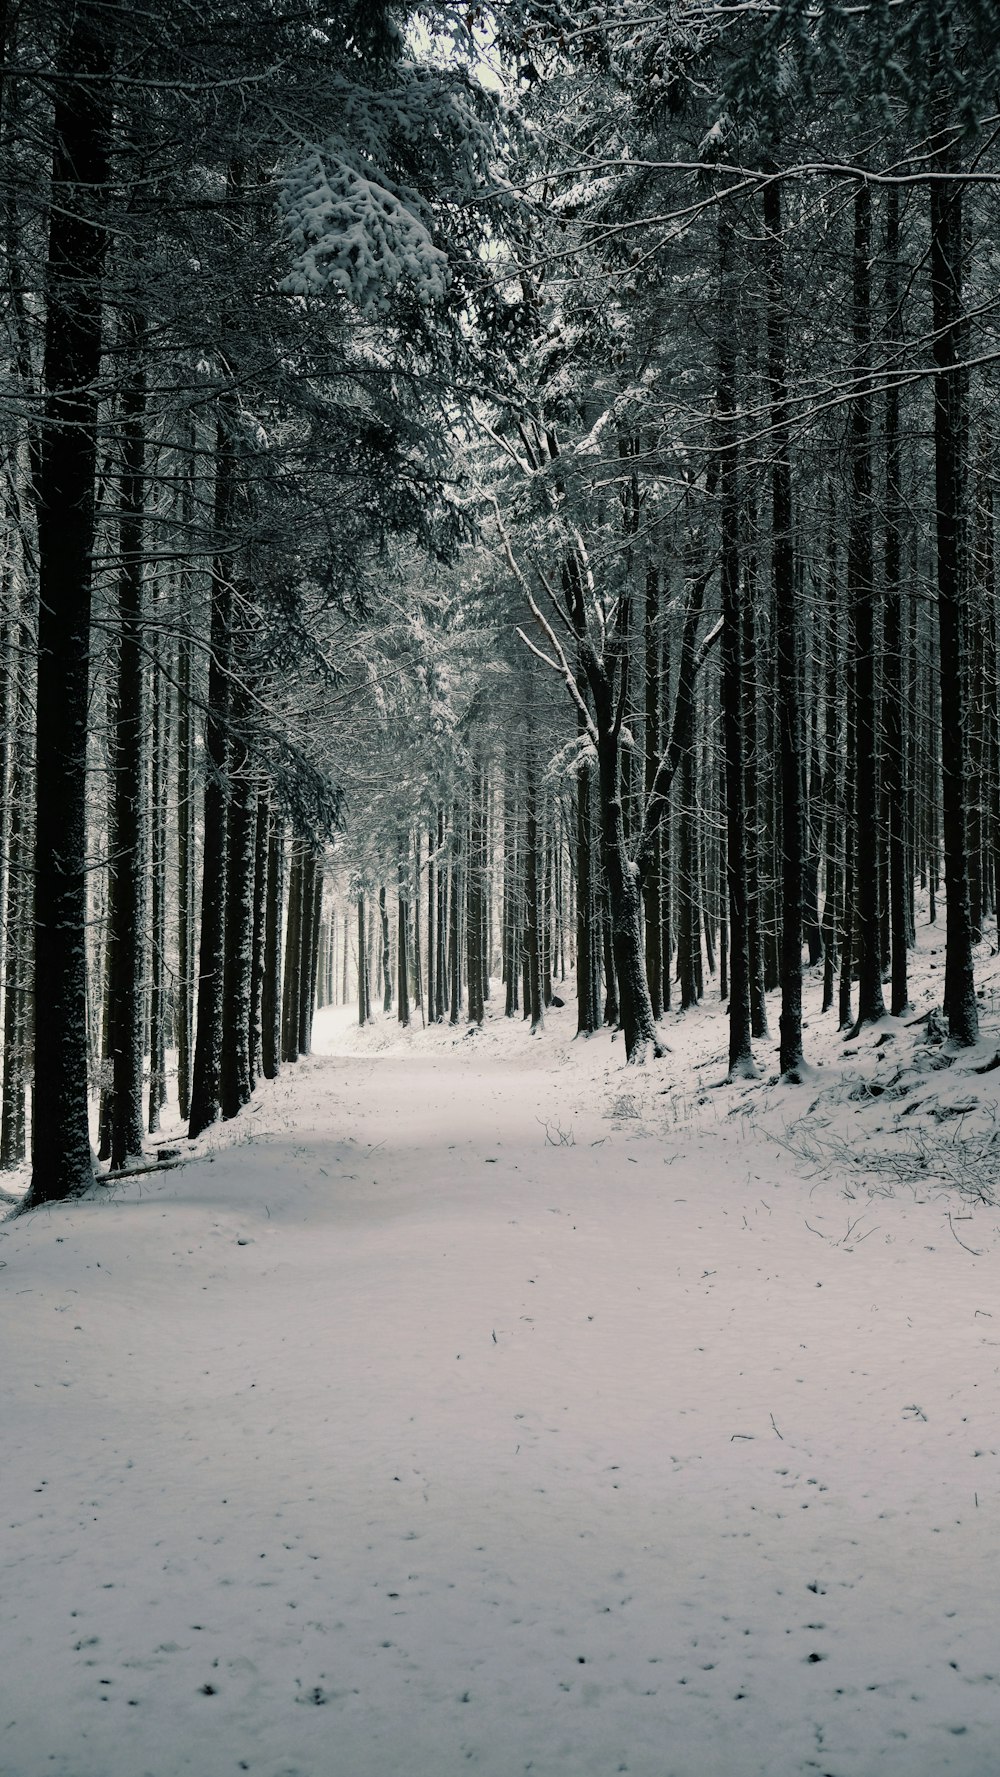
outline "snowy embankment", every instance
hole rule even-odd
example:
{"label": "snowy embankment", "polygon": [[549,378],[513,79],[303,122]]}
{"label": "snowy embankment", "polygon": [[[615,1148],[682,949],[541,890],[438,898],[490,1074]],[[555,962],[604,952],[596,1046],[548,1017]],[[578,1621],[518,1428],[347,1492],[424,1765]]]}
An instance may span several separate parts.
{"label": "snowy embankment", "polygon": [[[670,1024],[673,1058],[627,1075],[606,1037],[572,1045],[570,1009],[553,1015],[541,1042],[502,1022],[481,1033],[353,1031],[344,1013],[319,1015],[316,1057],[288,1073],[186,1166],[5,1225],[0,1242],[5,1329],[0,1766],[7,1777],[229,1777],[454,1777],[470,1768],[497,1777],[789,1777],[793,1774],[994,1777],[1000,1724],[1000,1401],[999,1211],[969,1198],[817,1171],[771,1137],[820,1096],[813,1123],[847,1134],[875,1113],[833,1069],[834,1037],[817,1088],[690,1090],[700,1043],[708,1082],[723,1033],[717,1014]],[[882,1066],[870,1035],[846,1065],[868,1080]],[[917,1036],[896,1031],[909,1073],[922,1079]]]}

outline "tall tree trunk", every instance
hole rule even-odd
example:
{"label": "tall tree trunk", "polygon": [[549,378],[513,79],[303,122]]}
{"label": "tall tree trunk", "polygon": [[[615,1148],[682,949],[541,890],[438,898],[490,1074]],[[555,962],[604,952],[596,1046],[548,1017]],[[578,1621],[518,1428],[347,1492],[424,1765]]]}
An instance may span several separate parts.
{"label": "tall tree trunk", "polygon": [[680,1009],[685,1012],[700,1000],[701,931],[700,902],[697,867],[697,859],[694,756],[689,748],[682,762],[680,776],[679,841],[678,878],[678,978],[681,996]]}
{"label": "tall tree trunk", "polygon": [[7,846],[5,985],[3,1016],[3,1081],[0,1117],[0,1170],[13,1170],[25,1160],[26,1125],[25,1104],[29,1056],[29,1007],[33,960],[32,950],[31,765],[31,699],[28,675],[34,640],[22,598],[22,611],[13,649],[12,756],[10,771]]}
{"label": "tall tree trunk", "polygon": [[503,941],[505,996],[505,1016],[511,1018],[519,1009],[520,960],[522,915],[520,891],[521,855],[517,815],[516,784],[512,753],[509,749],[505,759],[504,782],[503,922]]}
{"label": "tall tree trunk", "polygon": [[225,953],[227,834],[229,785],[231,674],[233,591],[233,563],[225,548],[232,522],[236,488],[235,437],[227,399],[220,404],[216,440],[215,526],[218,542],[212,577],[208,690],[205,729],[206,777],[203,810],[203,855],[196,1039],[193,1064],[189,1135],[192,1140],[218,1119],[221,1110],[223,1009]]}
{"label": "tall tree trunk", "polygon": [[[180,1116],[186,1120],[190,1114],[195,943],[195,834],[194,729],[192,705],[192,640],[188,627],[191,620],[191,599],[186,597],[181,614],[177,653],[177,939],[178,958],[175,1009],[175,1024],[178,1059],[178,1106]],[[191,434],[188,461],[185,466],[182,499],[182,516],[186,531],[194,519],[193,462],[194,440]]]}
{"label": "tall tree trunk", "polygon": [[826,580],[824,606],[824,668],[823,819],[824,830],[825,892],[823,924],[824,969],[822,1011],[830,1011],[833,1005],[838,946],[837,939],[840,911],[843,808],[840,710],[841,692],[840,684],[839,609],[837,570],[836,512],[832,495],[826,555]]}
{"label": "tall tree trunk", "polygon": [[721,590],[723,628],[721,689],[726,809],[726,863],[729,951],[729,1079],[750,1078],[756,1074],[752,1051],[747,899],[745,768],[743,715],[744,699],[739,536],[739,470],[735,418],[736,358],[732,308],[735,296],[733,228],[723,205],[719,223],[720,265],[720,306],[718,407],[720,419]]}
{"label": "tall tree trunk", "polygon": [[36,945],[33,1162],[26,1208],[80,1193],[94,1180],[88,1114],[86,918],[86,785],[91,597],[94,548],[97,405],[106,233],[101,211],[107,188],[112,59],[103,9],[91,0],[79,0],[55,92],[52,180],[47,269],[43,430],[37,482],[40,605],[38,623],[35,888]]}
{"label": "tall tree trunk", "polygon": [[[963,327],[963,207],[961,183],[934,178],[930,183],[931,285],[933,316],[933,356],[937,374],[933,383],[941,745],[941,775],[946,905],[946,952],[944,1009],[951,1038],[960,1045],[971,1045],[978,1037],[978,1013],[974,981],[964,798],[965,786],[966,685],[962,653],[962,609],[965,592],[967,432],[965,374],[960,368]],[[954,171],[954,156],[949,145],[936,153],[936,171]]]}
{"label": "tall tree trunk", "polygon": [[641,934],[641,893],[639,872],[626,849],[620,779],[620,750],[617,736],[601,736],[598,747],[600,784],[602,858],[608,889],[611,947],[617,987],[619,1012],[628,1062],[644,1062],[649,1053],[661,1054],[646,977]]}
{"label": "tall tree trunk", "polygon": [[405,1029],[410,1022],[409,941],[409,905],[407,859],[402,839],[397,837],[397,997],[399,1022]]}
{"label": "tall tree trunk", "polygon": [[427,902],[427,976],[426,1013],[428,1025],[436,1022],[439,1014],[437,995],[436,961],[437,875],[434,826],[429,823],[428,830]]}
{"label": "tall tree trunk", "polygon": [[384,885],[380,885],[378,899],[381,935],[381,960],[383,983],[383,1011],[387,1013],[392,1010],[392,999],[393,995],[391,958],[390,929],[386,892]]}
{"label": "tall tree trunk", "polygon": [[[890,380],[885,399],[885,515],[884,560],[885,606],[884,629],[883,770],[888,813],[889,892],[891,975],[891,1014],[899,1017],[908,1005],[907,951],[907,879],[906,812],[909,776],[903,715],[904,699],[902,595],[902,531],[904,515],[901,469],[900,395],[898,385]],[[899,288],[899,188],[890,185],[887,191],[886,232],[885,318],[889,352],[897,350],[902,334]]]}
{"label": "tall tree trunk", "polygon": [[444,808],[439,806],[437,816],[437,897],[436,996],[438,1022],[442,1022],[449,1005],[447,960],[448,894],[449,873],[445,861],[445,847],[446,829]]}
{"label": "tall tree trunk", "polygon": [[[231,774],[232,788],[227,827],[226,903],[221,1080],[221,1108],[223,1117],[230,1120],[248,1103],[252,1091],[249,1058],[252,991],[253,931],[257,795],[244,746],[237,767]],[[238,715],[245,715],[240,697]]]}
{"label": "tall tree trunk", "polygon": [[365,899],[363,890],[359,889],[357,897],[357,943],[358,1011],[359,1025],[364,1026],[369,1022],[371,1015],[369,986],[367,970]]}
{"label": "tall tree trunk", "polygon": [[311,1054],[312,1020],[316,994],[316,976],[318,956],[319,929],[322,910],[323,879],[318,857],[309,845],[305,850],[303,866],[302,935],[299,960],[300,978],[298,994],[299,1024],[298,1043],[299,1055]]}
{"label": "tall tree trunk", "polygon": [[536,769],[530,734],[525,756],[525,802],[526,808],[524,922],[524,955],[526,966],[526,994],[525,1015],[530,1017],[532,1035],[541,1030],[544,1021],[542,991],[539,874],[539,844]]}
{"label": "tall tree trunk", "polygon": [[[749,548],[744,561],[742,627],[745,695],[743,715],[745,775],[744,795],[748,821],[747,846],[747,931],[752,1037],[760,1039],[769,1035],[764,977],[764,952],[762,926],[761,857],[761,803],[759,777],[760,739],[760,714],[758,706],[758,630],[756,561]],[[747,535],[752,536],[757,522],[755,510],[747,513]]]}
{"label": "tall tree trunk", "polygon": [[486,924],[484,882],[485,877],[484,782],[478,769],[473,775],[471,796],[468,863],[466,875],[467,889],[467,951],[470,1022],[481,1026],[484,1020],[487,965],[484,938]]}
{"label": "tall tree trunk", "polygon": [[[264,941],[264,968],[261,1005],[262,1043],[262,1066],[265,1079],[277,1078],[280,1068],[281,1044],[281,932],[284,879],[284,839],[283,826],[276,812],[271,810],[268,823],[267,884]],[[347,953],[345,928],[345,965]]]}
{"label": "tall tree trunk", "polygon": [[169,719],[167,682],[161,668],[162,641],[155,635],[152,646],[152,752],[150,770],[150,1055],[147,1128],[151,1134],[158,1130],[161,1110],[166,1102],[166,875],[167,819],[166,792]]}
{"label": "tall tree trunk", "polygon": [[870,265],[872,246],[872,211],[870,185],[861,180],[854,199],[853,300],[854,390],[850,413],[851,505],[848,557],[848,595],[856,693],[855,833],[867,863],[857,876],[858,1011],[853,1034],[886,1015],[882,993],[878,856],[880,850],[879,787],[879,752],[876,713],[876,643],[872,476],[871,312]]}
{"label": "tall tree trunk", "polygon": [[[644,623],[645,757],[644,800],[648,804],[663,748],[660,641],[660,577],[658,567],[651,561],[646,572]],[[643,884],[646,966],[654,1021],[662,1016],[664,1009],[664,981],[663,930],[661,910],[662,888],[662,836],[658,831],[652,857]]]}
{"label": "tall tree trunk", "polygon": [[773,180],[764,186],[764,224],[768,239],[768,383],[771,407],[772,497],[772,566],[776,634],[778,759],[781,793],[781,917],[780,962],[781,1006],[779,1064],[782,1077],[795,1083],[802,1072],[802,927],[803,781],[799,695],[798,638],[792,524],[792,481],[789,448],[786,329],[780,184]]}
{"label": "tall tree trunk", "polygon": [[143,570],[142,545],[145,451],[144,424],[145,399],[141,325],[134,322],[128,327],[126,348],[131,359],[130,376],[122,399],[120,508],[117,659],[113,753],[113,802],[111,814],[109,1024],[112,1072],[111,1123],[111,1167],[116,1170],[142,1154],[143,1146],[142,1096],[144,1013],[143,1009],[145,825],[145,738]]}
{"label": "tall tree trunk", "polygon": [[[305,855],[303,841],[293,833],[290,849],[288,902],[285,936],[285,948],[282,987],[282,1061],[291,1063],[299,1058],[301,963],[303,931]],[[361,1023],[366,1023],[370,1015],[366,953],[359,953],[359,1014]],[[363,905],[359,905],[359,934],[364,924]]]}
{"label": "tall tree trunk", "polygon": [[[599,943],[599,905],[597,892],[593,838],[593,764],[589,755],[581,753],[576,782],[576,833],[578,1034],[590,1035],[601,1026]],[[582,715],[578,711],[578,736],[582,736]]]}
{"label": "tall tree trunk", "polygon": [[264,1072],[263,1052],[264,1036],[264,987],[267,965],[267,907],[268,903],[271,819],[267,790],[258,785],[254,818],[255,844],[253,898],[251,987],[250,996],[250,1021],[248,1033],[248,1062],[251,1092]]}
{"label": "tall tree trunk", "polygon": [[462,1000],[461,987],[461,900],[462,884],[460,831],[457,804],[452,809],[452,848],[450,874],[449,941],[449,965],[450,1023],[455,1026],[460,1021]]}

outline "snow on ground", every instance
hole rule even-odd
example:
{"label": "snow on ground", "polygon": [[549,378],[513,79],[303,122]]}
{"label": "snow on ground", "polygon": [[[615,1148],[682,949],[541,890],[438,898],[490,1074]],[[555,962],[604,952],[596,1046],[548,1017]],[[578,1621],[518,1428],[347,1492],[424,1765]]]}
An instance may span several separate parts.
{"label": "snow on ground", "polygon": [[[798,1777],[995,1777],[1000,1716],[1000,1383],[999,1211],[984,1196],[829,1163],[832,1139],[878,1156],[912,1096],[975,1093],[975,1112],[911,1115],[923,1142],[969,1115],[987,1130],[998,1076],[923,1065],[923,1031],[892,1023],[852,1045],[811,1015],[809,1085],[716,1088],[725,1033],[717,1010],[666,1021],[672,1055],[653,1068],[622,1071],[620,1042],[573,1043],[571,1008],[550,1015],[543,1038],[495,1019],[483,1032],[353,1030],[348,1012],[319,1014],[315,1056],[261,1091],[247,1115],[196,1145],[191,1162],[0,1229],[6,1362],[2,1374],[0,1768],[6,1777],[230,1777],[453,1777],[470,1770],[488,1777]],[[900,1098],[856,1089],[899,1076]]]}

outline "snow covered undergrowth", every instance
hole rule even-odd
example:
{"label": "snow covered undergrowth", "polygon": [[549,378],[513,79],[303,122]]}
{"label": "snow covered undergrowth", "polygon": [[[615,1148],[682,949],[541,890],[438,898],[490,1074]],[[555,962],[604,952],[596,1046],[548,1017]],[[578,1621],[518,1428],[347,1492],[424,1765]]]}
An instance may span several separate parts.
{"label": "snow covered undergrowth", "polygon": [[[1000,1656],[995,1583],[1000,1547],[1000,1211],[933,1190],[870,1195],[859,1179],[824,1175],[769,1139],[814,1090],[772,1088],[759,1115],[741,1108],[743,1087],[691,1093],[691,1059],[721,1037],[718,1015],[671,1021],[667,1063],[627,1075],[607,1038],[572,1045],[569,1007],[538,1041],[499,1020],[482,1033],[353,1031],[345,1013],[318,1016],[315,1057],[290,1071],[190,1164],[3,1227],[2,1698],[0,1767],[8,1777],[223,1777],[450,1777],[470,1769],[498,1777],[789,1777],[793,1774],[994,1777],[1000,1724]],[[873,1114],[840,1091],[844,1119]]]}

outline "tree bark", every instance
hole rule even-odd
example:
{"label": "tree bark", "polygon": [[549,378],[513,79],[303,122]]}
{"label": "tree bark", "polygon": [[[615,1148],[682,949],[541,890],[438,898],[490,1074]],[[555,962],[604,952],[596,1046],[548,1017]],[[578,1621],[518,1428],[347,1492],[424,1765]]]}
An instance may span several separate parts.
{"label": "tree bark", "polygon": [[[195,837],[194,728],[192,706],[192,639],[188,627],[192,617],[190,596],[184,597],[177,651],[177,936],[178,959],[175,1008],[175,1024],[178,1059],[178,1106],[180,1116],[186,1120],[190,1116],[195,945]],[[194,444],[193,431],[188,435],[188,459],[183,469],[182,518],[186,532],[194,522],[193,460]],[[189,595],[186,575],[182,572],[181,585]]]}
{"label": "tree bark", "polygon": [[24,1163],[26,1147],[26,1086],[29,1058],[29,1009],[33,959],[32,950],[31,765],[31,699],[28,673],[34,637],[23,608],[13,650],[12,724],[7,847],[5,978],[3,1022],[3,1081],[0,1117],[0,1170],[12,1170]]}
{"label": "tree bark", "polygon": [[542,991],[542,969],[540,931],[539,878],[539,846],[536,769],[529,735],[525,756],[525,796],[526,812],[524,922],[524,955],[526,966],[526,995],[525,1014],[530,1017],[532,1035],[541,1030],[544,1022]]}
{"label": "tree bark", "polygon": [[763,209],[768,248],[767,372],[771,410],[772,494],[772,564],[776,637],[778,760],[781,794],[780,862],[781,876],[780,982],[781,992],[779,1065],[782,1078],[796,1083],[802,1075],[802,936],[803,782],[799,696],[799,640],[795,590],[791,466],[789,450],[786,329],[780,185],[774,179],[764,186]]}
{"label": "tree bark", "polygon": [[365,901],[363,891],[359,890],[357,897],[357,931],[358,951],[357,966],[358,988],[358,1009],[359,1025],[363,1027],[369,1022],[371,1016],[369,987],[367,969]]}
{"label": "tree bark", "polygon": [[[301,956],[303,936],[304,886],[304,846],[299,837],[293,834],[290,850],[288,904],[286,923],[282,997],[282,1061],[291,1063],[299,1058]],[[359,951],[359,1017],[362,1024],[370,1018],[366,953]],[[363,897],[359,897],[359,933],[364,929]]]}
{"label": "tree bark", "polygon": [[743,716],[744,699],[739,531],[739,471],[735,417],[736,355],[732,308],[735,294],[733,229],[723,206],[719,223],[720,269],[720,307],[718,408],[720,420],[720,519],[721,529],[722,679],[721,688],[726,806],[726,874],[729,952],[729,1079],[751,1078],[757,1075],[752,1052],[747,897],[745,770]]}
{"label": "tree bark", "polygon": [[[649,802],[662,749],[660,632],[660,577],[658,567],[651,561],[646,572],[644,621],[645,759],[644,799]],[[661,912],[662,884],[662,844],[658,833],[643,887],[645,930],[646,968],[654,1020],[662,1016],[664,1009],[664,977],[663,930]]]}
{"label": "tree bark", "polygon": [[161,639],[154,634],[151,651],[152,701],[150,787],[150,1054],[147,1127],[151,1134],[158,1130],[161,1110],[166,1102],[166,1012],[167,1006],[166,963],[167,740],[169,725],[167,680],[161,669]]}
{"label": "tree bark", "polygon": [[271,820],[267,790],[258,786],[254,819],[255,839],[252,934],[252,959],[248,1045],[248,1062],[251,1092],[264,1072],[263,1057],[264,1031],[264,989],[267,965],[267,910],[268,906]]}
{"label": "tree bark", "polygon": [[[965,769],[966,695],[962,640],[962,611],[966,572],[965,554],[967,421],[964,371],[959,369],[963,326],[963,192],[959,182],[934,179],[930,183],[931,281],[934,335],[934,433],[941,744],[941,776],[946,908],[946,950],[944,1008],[951,1039],[964,1047],[978,1040],[978,1017],[973,968],[965,810]],[[951,148],[941,148],[935,156],[938,171],[954,171]]]}
{"label": "tree bark", "polygon": [[249,1059],[252,998],[253,930],[257,795],[245,750],[233,775],[227,828],[226,903],[221,1075],[221,1111],[224,1119],[232,1119],[249,1101],[252,1091]]}
{"label": "tree bark", "polygon": [[857,843],[867,862],[857,875],[856,916],[858,982],[858,1011],[852,1034],[886,1016],[882,992],[878,855],[880,850],[879,792],[879,753],[876,711],[876,642],[872,475],[871,317],[870,267],[872,234],[870,186],[863,180],[856,189],[854,206],[853,289],[854,392],[850,410],[851,507],[848,555],[848,597],[851,643],[854,656],[856,731],[855,830]]}
{"label": "tree bark", "polygon": [[66,47],[62,80],[56,82],[43,379],[44,411],[37,490],[40,603],[38,621],[35,890],[36,967],[33,1171],[25,1208],[87,1190],[94,1177],[88,1115],[87,990],[86,776],[97,431],[97,378],[100,371],[106,232],[101,212],[108,175],[112,56],[101,6],[80,0]]}
{"label": "tree bark", "polygon": [[393,995],[390,938],[390,927],[385,886],[381,885],[379,889],[379,910],[381,937],[381,958],[383,982],[383,1011],[387,1013],[392,1010],[392,999]]}
{"label": "tree bark", "polygon": [[215,526],[218,542],[212,577],[209,677],[205,731],[206,776],[203,811],[203,859],[196,1040],[193,1064],[189,1137],[193,1140],[220,1117],[222,1054],[229,780],[233,586],[231,557],[225,550],[233,515],[236,476],[235,443],[226,400],[220,404],[216,438]]}
{"label": "tree bark", "polygon": [[[268,820],[268,850],[261,1021],[262,1025],[262,1066],[265,1079],[277,1078],[280,1069],[281,1043],[281,929],[284,882],[284,827],[273,809]],[[345,929],[345,960],[347,947]]]}
{"label": "tree bark", "polygon": [[[903,718],[904,696],[902,594],[902,533],[904,514],[901,466],[900,396],[898,386],[890,381],[885,398],[885,512],[884,567],[885,601],[884,632],[883,769],[888,815],[891,987],[890,1011],[899,1017],[908,1006],[907,933],[907,878],[906,811],[909,791],[905,728]],[[890,185],[887,192],[886,235],[885,313],[889,352],[895,351],[902,336],[899,288],[899,188]]]}
{"label": "tree bark", "polygon": [[407,862],[402,838],[397,838],[397,994],[398,1022],[405,1028],[410,1025],[409,940],[409,912]]}

